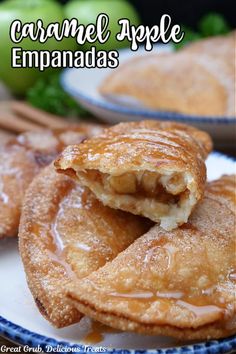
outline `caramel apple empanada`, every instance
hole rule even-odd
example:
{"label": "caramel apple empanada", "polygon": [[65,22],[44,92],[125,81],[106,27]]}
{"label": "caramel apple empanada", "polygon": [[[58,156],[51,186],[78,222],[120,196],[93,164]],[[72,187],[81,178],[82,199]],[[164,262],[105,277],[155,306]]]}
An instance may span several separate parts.
{"label": "caramel apple empanada", "polygon": [[235,116],[235,97],[234,82],[235,60],[235,32],[230,35],[211,38],[197,42],[176,52],[148,54],[133,58],[128,60],[106,77],[100,88],[100,93],[109,99],[119,103],[119,104],[126,105],[146,107],[150,109],[177,112],[187,114],[210,116]]}
{"label": "caramel apple empanada", "polygon": [[19,234],[20,253],[23,261],[29,287],[36,303],[42,315],[56,327],[63,327],[79,321],[82,316],[66,298],[64,287],[79,278],[89,275],[114,257],[128,246],[139,236],[146,232],[150,226],[149,222],[139,217],[103,206],[86,187],[81,186],[68,177],[56,173],[54,167],[50,165],[43,170],[40,175],[35,178],[26,193],[23,206]]}
{"label": "caramel apple empanada", "polygon": [[207,134],[192,127],[172,122],[144,121],[140,122],[122,123],[105,130],[103,134],[88,140],[81,144],[68,147],[55,163],[56,168],[61,172],[74,176],[84,185],[88,187],[104,205],[130,212],[138,215],[142,215],[156,222],[160,222],[162,227],[168,230],[172,229],[186,222],[193,208],[203,195],[206,176],[205,159],[211,148],[211,139]]}
{"label": "caramel apple empanada", "polygon": [[0,239],[4,237],[16,237],[18,229],[22,200],[25,192],[28,186],[34,177],[43,167],[47,165],[57,157],[58,153],[62,151],[65,146],[81,142],[84,139],[102,131],[101,127],[96,125],[83,124],[69,128],[61,129],[51,131],[45,130],[34,132],[27,132],[20,135],[16,138],[11,139],[4,145],[0,147]]}
{"label": "caramel apple empanada", "polygon": [[205,339],[225,337],[236,333],[236,305],[235,290],[236,272],[235,243],[236,239],[235,222],[235,176],[225,176],[220,179],[207,185],[204,200],[199,204],[188,222],[172,232],[166,232],[157,225],[121,253],[111,262],[89,276],[68,287],[69,297],[78,310],[105,324],[119,329],[157,335],[157,334],[168,335],[184,339]]}
{"label": "caramel apple empanada", "polygon": [[232,57],[234,57],[235,46],[236,36],[236,32],[235,30],[226,35],[223,35],[205,38],[197,41],[192,42],[182,48],[181,50],[186,51],[200,55],[205,54],[212,57],[216,57],[221,60],[221,62],[228,66],[232,68],[233,64],[232,61]]}

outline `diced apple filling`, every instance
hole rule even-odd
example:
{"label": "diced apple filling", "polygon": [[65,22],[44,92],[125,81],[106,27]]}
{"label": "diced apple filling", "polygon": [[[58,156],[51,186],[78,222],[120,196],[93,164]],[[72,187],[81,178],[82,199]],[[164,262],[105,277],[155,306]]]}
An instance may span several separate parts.
{"label": "diced apple filling", "polygon": [[186,184],[181,174],[175,173],[171,175],[161,175],[155,172],[148,171],[140,172],[131,172],[125,173],[121,175],[115,176],[111,176],[107,174],[103,174],[97,171],[91,170],[86,171],[87,178],[91,179],[100,183],[103,185],[104,191],[110,193],[134,195],[138,198],[142,197],[145,198],[154,198],[158,201],[164,203],[178,203],[180,196],[186,189]]}
{"label": "diced apple filling", "polygon": [[138,215],[142,215],[156,222],[159,222],[162,227],[167,230],[171,230],[187,221],[191,211],[196,202],[195,194],[189,190],[192,178],[189,174],[185,174],[175,172],[166,174],[162,174],[150,171],[136,171],[125,173],[121,175],[111,175],[94,170],[86,170],[84,171],[78,171],[77,175],[81,182],[92,190],[95,194],[104,204],[114,208],[130,212]]}
{"label": "diced apple filling", "polygon": [[119,176],[104,176],[103,180],[104,186],[106,189],[108,186],[109,190],[111,187],[116,193],[123,194],[133,194],[137,192],[137,182],[135,174],[131,173],[127,173]]}

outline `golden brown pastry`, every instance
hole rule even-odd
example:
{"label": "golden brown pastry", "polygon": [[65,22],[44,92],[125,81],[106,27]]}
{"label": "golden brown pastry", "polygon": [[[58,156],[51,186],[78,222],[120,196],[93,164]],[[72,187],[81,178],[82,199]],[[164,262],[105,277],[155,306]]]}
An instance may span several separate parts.
{"label": "golden brown pastry", "polygon": [[226,35],[223,35],[205,38],[191,43],[182,48],[182,50],[201,55],[202,53],[212,57],[212,58],[216,57],[221,60],[221,62],[231,67],[233,66],[232,57],[234,57],[236,34],[235,30]]}
{"label": "golden brown pastry", "polygon": [[19,236],[20,253],[23,261],[29,287],[36,303],[42,315],[56,327],[64,327],[80,320],[82,316],[70,303],[66,297],[64,287],[77,279],[88,275],[112,259],[135,240],[139,236],[148,230],[150,223],[143,219],[124,212],[114,210],[104,206],[96,199],[90,191],[66,176],[60,175],[55,172],[54,167],[50,165],[43,170],[40,175],[35,178],[26,193],[24,201],[20,225]]}
{"label": "golden brown pastry", "polygon": [[103,134],[88,140],[81,144],[67,147],[55,163],[56,168],[61,172],[74,176],[84,185],[88,187],[104,205],[130,212],[138,215],[142,215],[156,222],[160,222],[162,227],[168,230],[172,229],[186,222],[194,207],[201,198],[204,190],[206,176],[205,159],[211,148],[211,139],[207,134],[192,127],[172,122],[144,121],[140,122],[122,123],[105,130]]}
{"label": "golden brown pastry", "polygon": [[157,225],[117,256],[114,260],[84,279],[78,281],[69,287],[69,297],[78,310],[105,324],[119,329],[155,335],[159,334],[168,335],[186,340],[195,339],[205,339],[225,337],[236,333],[236,303],[235,292],[236,272],[235,243],[236,239],[235,222],[235,176],[225,176],[220,179],[207,185],[204,199],[197,207],[188,223],[171,232],[166,232]]}
{"label": "golden brown pastry", "polygon": [[67,145],[81,142],[84,139],[102,131],[101,127],[96,125],[82,124],[66,129],[59,129],[54,131],[44,130],[37,132],[27,132],[7,142],[4,146],[0,146],[0,239],[4,237],[14,237],[17,235],[22,201],[25,191],[35,175],[45,166],[49,164],[63,149]]}
{"label": "golden brown pastry", "polygon": [[99,91],[107,98],[118,102],[122,104],[138,105],[147,107],[156,110],[170,111],[191,114],[211,116],[235,116],[235,92],[234,88],[235,44],[235,32],[225,36],[215,37],[200,41],[188,46],[176,52],[159,54],[150,54],[138,57],[127,61],[108,76],[102,84]]}

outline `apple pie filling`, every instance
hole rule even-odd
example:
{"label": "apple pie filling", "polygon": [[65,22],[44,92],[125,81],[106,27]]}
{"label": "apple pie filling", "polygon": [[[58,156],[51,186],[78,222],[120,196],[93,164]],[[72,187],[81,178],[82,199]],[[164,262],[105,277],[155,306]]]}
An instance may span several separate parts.
{"label": "apple pie filling", "polygon": [[164,188],[161,176],[156,173],[146,171],[142,173],[139,172],[135,173],[130,172],[119,176],[102,176],[103,184],[105,190],[112,193],[123,194],[132,194],[139,198],[154,198],[160,202],[169,203],[174,202],[178,202],[179,194],[185,190],[185,185],[183,185],[183,189],[180,188],[179,192],[175,193],[178,188],[172,186],[170,181]]}
{"label": "apple pie filling", "polygon": [[190,192],[188,189],[186,176],[182,173],[175,172],[164,175],[156,172],[148,171],[135,171],[129,172],[119,175],[111,175],[95,170],[78,171],[77,174],[82,183],[88,186],[104,204],[136,214],[145,216],[156,222],[160,222],[163,227],[170,230],[178,226],[178,224],[187,221],[193,201],[191,203]]}

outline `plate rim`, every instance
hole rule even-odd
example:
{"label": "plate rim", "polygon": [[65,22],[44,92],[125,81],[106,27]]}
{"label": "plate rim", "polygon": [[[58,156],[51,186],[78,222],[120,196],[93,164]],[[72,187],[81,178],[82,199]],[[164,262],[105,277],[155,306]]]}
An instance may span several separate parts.
{"label": "plate rim", "polygon": [[[44,350],[47,345],[54,347],[60,346],[70,348],[76,348],[79,350],[72,352],[87,353],[89,348],[98,348],[103,346],[95,346],[79,343],[74,343],[55,339],[29,330],[8,320],[0,314],[0,335],[18,344],[31,346],[35,347],[39,345]],[[132,349],[127,349],[105,348],[107,351],[100,351],[109,354],[181,354],[214,354],[231,353],[236,347],[236,335],[225,338],[213,340],[192,344],[174,347],[170,347],[158,349],[146,349],[142,350]],[[222,158],[236,162],[236,158],[234,157],[214,150],[211,154],[213,154]],[[61,354],[71,352],[69,351],[60,351]]]}
{"label": "plate rim", "polygon": [[97,108],[103,109],[114,113],[118,113],[124,115],[137,116],[141,116],[150,119],[169,120],[173,120],[183,122],[210,124],[225,124],[230,125],[236,123],[236,117],[214,116],[207,116],[191,115],[168,111],[161,111],[147,110],[143,108],[136,109],[106,101],[102,101],[82,93],[78,86],[76,89],[73,85],[71,85],[68,78],[72,75],[72,72],[76,72],[80,69],[74,68],[67,68],[62,71],[60,78],[60,82],[64,90],[70,95],[77,99],[79,99]]}
{"label": "plate rim", "polygon": [[[236,162],[236,157],[235,157],[231,155],[229,155],[225,153],[223,153],[217,150],[212,150],[207,157],[207,158],[211,156],[212,155],[218,156],[227,160],[231,160],[232,162]],[[204,160],[207,161],[207,160],[208,159]]]}
{"label": "plate rim", "polygon": [[[79,353],[87,353],[89,348],[93,348],[93,349],[101,347],[106,349],[106,351],[99,351],[108,354],[173,354],[180,354],[184,353],[193,354],[211,354],[229,353],[236,348],[236,335],[218,340],[214,340],[176,347],[172,347],[159,349],[149,349],[145,350],[127,349],[106,348],[102,346],[95,346],[77,343],[79,344],[63,341],[62,341],[36,333],[14,323],[1,316],[0,317],[0,334],[16,343],[23,345],[28,345],[34,347],[40,346],[44,351],[47,347],[45,346],[69,348],[77,348]],[[61,353],[73,352],[71,351],[62,351],[59,352]]]}

